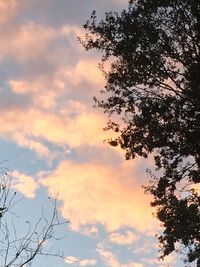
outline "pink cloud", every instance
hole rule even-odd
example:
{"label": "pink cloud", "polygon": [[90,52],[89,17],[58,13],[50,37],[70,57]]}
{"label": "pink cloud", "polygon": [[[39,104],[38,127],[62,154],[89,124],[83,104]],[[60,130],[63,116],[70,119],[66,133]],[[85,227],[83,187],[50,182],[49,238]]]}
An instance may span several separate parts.
{"label": "pink cloud", "polygon": [[[18,80],[11,80],[7,83],[9,84],[12,91],[16,94],[26,97],[26,95],[31,95],[32,103],[33,106],[37,109],[45,109],[52,110],[55,108],[57,99],[62,93],[64,89],[64,85],[62,81],[57,77],[58,73],[55,73],[53,77],[49,77],[49,75],[44,75],[33,80],[34,81]],[[48,89],[48,94],[47,92]]]}
{"label": "pink cloud", "polygon": [[[22,66],[23,65],[27,67],[26,63],[29,63],[29,68],[32,68],[30,62],[35,62],[39,68],[45,68],[47,73],[50,66],[57,66],[61,63],[63,58],[68,59],[68,53],[67,48],[65,49],[59,46],[54,43],[57,39],[62,37],[66,38],[66,44],[67,42],[67,36],[64,35],[62,27],[57,29],[51,26],[44,25],[33,22],[29,22],[22,24],[18,23],[11,25],[6,25],[6,32],[4,32],[4,37],[1,41],[0,48],[1,58],[7,57],[7,56],[11,57],[16,61]],[[1,2],[5,2],[4,0],[0,2],[0,24],[1,22]],[[6,2],[14,3],[15,1],[10,0],[6,0]],[[7,10],[13,11],[7,5]],[[5,14],[5,18],[7,18],[6,13]]]}
{"label": "pink cloud", "polygon": [[[5,138],[9,138],[16,142],[19,146],[24,146],[39,152],[39,154],[48,155],[48,150],[42,142],[42,140],[46,140],[52,143],[60,145],[68,145],[71,147],[76,148],[83,145],[104,146],[103,141],[107,137],[107,133],[101,130],[105,124],[105,118],[97,114],[90,112],[81,110],[77,115],[71,118],[70,111],[65,107],[66,112],[64,117],[64,109],[62,110],[62,114],[57,114],[48,111],[31,108],[26,110],[12,107],[11,109],[2,111],[0,119],[0,135]],[[68,108],[73,112],[72,107]]]}
{"label": "pink cloud", "polygon": [[16,12],[18,5],[17,0],[0,0],[0,24],[2,24],[8,21]]}
{"label": "pink cloud", "polygon": [[33,23],[32,23],[22,25],[21,26],[12,39],[11,47],[12,51],[8,51],[15,56],[19,61],[36,60],[42,60],[40,59],[48,56],[46,55],[50,55],[52,54],[46,52],[48,52],[48,44],[55,38],[57,34],[55,30],[53,28]]}
{"label": "pink cloud", "polygon": [[4,34],[4,38],[3,38],[0,46],[1,58],[9,56],[15,59],[18,63],[22,63],[26,64],[28,60],[29,61],[34,61],[42,63],[42,62],[49,61],[49,64],[56,58],[54,57],[56,50],[54,50],[54,53],[50,53],[49,44],[55,39],[58,34],[55,29],[50,27],[37,24],[30,22],[31,23],[19,25],[21,24],[18,24],[10,26],[6,24],[7,30]]}
{"label": "pink cloud", "polygon": [[[33,102],[31,107],[16,106],[15,103],[8,109],[2,109],[0,121],[0,133],[1,137],[7,138],[11,139],[21,146],[24,146],[33,150],[40,156],[49,157],[49,149],[42,143],[45,140],[54,144],[63,145],[67,145],[74,149],[82,146],[105,147],[103,140],[112,135],[109,133],[102,130],[106,124],[107,118],[89,107],[80,101],[68,99],[65,103],[65,105],[58,106],[57,97],[61,97],[63,92],[63,84],[56,76],[48,81],[48,77],[41,77],[37,80],[32,82],[23,80],[19,81],[15,80],[8,81],[13,92],[19,95],[23,95],[30,94]],[[118,153],[123,154],[119,149],[115,149]],[[47,95],[46,91],[48,87],[49,92]],[[24,99],[26,101],[26,95]]]}

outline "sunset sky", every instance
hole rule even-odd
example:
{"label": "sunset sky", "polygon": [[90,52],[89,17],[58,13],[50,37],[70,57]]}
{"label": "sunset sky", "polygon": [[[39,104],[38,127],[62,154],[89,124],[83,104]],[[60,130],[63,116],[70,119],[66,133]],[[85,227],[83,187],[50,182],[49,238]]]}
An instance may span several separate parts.
{"label": "sunset sky", "polygon": [[147,183],[150,177],[145,173],[145,168],[152,166],[151,159],[144,161],[139,158],[133,161],[125,161],[122,150],[109,147],[103,140],[111,134],[103,131],[107,119],[102,110],[93,108],[93,95],[98,96],[105,82],[97,66],[101,56],[94,51],[86,52],[77,41],[77,36],[83,37],[85,33],[82,26],[89,17],[93,10],[97,10],[97,16],[102,17],[105,11],[118,11],[127,7],[127,0],[0,0],[0,77],[0,142],[1,152],[0,157],[1,165],[11,169],[16,190],[24,197],[20,215],[25,219],[30,217],[39,216],[41,207],[49,207],[48,196],[58,194],[59,202],[59,209],[62,217],[70,222],[67,226],[61,227],[59,235],[66,237],[57,243],[58,248],[64,251],[66,259],[44,258],[37,258],[33,266],[70,267],[82,266],[111,267],[178,267],[182,265],[174,254],[167,258],[165,262],[158,262],[156,258],[158,245],[155,236],[159,228],[159,223],[152,216],[153,210],[149,207],[150,197],[145,195],[141,186]]}

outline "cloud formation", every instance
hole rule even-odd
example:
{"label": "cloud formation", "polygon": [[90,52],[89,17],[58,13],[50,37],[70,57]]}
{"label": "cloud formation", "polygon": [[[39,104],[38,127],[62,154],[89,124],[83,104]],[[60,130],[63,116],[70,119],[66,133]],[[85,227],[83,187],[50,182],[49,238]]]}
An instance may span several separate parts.
{"label": "cloud formation", "polygon": [[[73,36],[73,41],[78,33],[81,35],[82,30],[76,26],[63,26],[56,28],[34,22],[30,22],[25,24],[17,24],[15,28],[8,29],[0,46],[1,58],[3,59],[10,58],[19,64],[17,70],[21,77],[13,79],[11,76],[6,82],[6,90],[1,89],[1,99],[9,98],[9,110],[4,103],[2,106],[0,135],[4,138],[8,138],[15,142],[20,146],[26,147],[36,152],[39,157],[45,157],[51,161],[52,155],[45,143],[46,141],[54,144],[63,145],[67,145],[73,148],[87,145],[100,146],[107,135],[101,130],[105,125],[105,118],[92,110],[92,96],[87,96],[89,87],[95,89],[104,83],[102,77],[96,66],[97,62],[93,59],[76,58],[76,61],[72,60],[73,55],[69,49],[68,44]],[[77,42],[73,48],[82,53]]]}
{"label": "cloud formation", "polygon": [[[103,146],[103,141],[107,135],[102,129],[105,124],[105,119],[97,114],[89,112],[80,113],[80,114],[66,117],[57,115],[51,112],[35,110],[36,109],[29,109],[25,112],[22,110],[13,108],[12,110],[6,110],[2,111],[0,120],[1,124],[0,129],[0,135],[4,137],[8,137],[14,140],[21,146],[28,147],[37,151],[39,155],[48,155],[48,149],[43,146],[42,141],[45,140],[57,145],[68,145],[75,148],[82,145]],[[100,129],[95,126],[99,125]]]}

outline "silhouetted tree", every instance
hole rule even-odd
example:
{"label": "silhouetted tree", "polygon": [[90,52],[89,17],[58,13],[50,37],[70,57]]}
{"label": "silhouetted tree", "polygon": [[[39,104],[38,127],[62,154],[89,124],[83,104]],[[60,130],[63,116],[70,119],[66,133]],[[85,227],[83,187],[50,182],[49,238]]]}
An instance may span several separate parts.
{"label": "silhouetted tree", "polygon": [[[107,81],[101,99],[95,99],[97,106],[104,109],[109,116],[114,115],[108,122],[107,130],[112,130],[118,133],[118,137],[107,141],[113,146],[121,146],[125,151],[126,160],[137,156],[147,158],[150,154],[154,156],[156,170],[160,170],[147,189],[154,197],[152,205],[156,207],[156,214],[165,229],[159,238],[163,257],[178,249],[179,251],[186,250],[188,261],[200,260],[200,197],[197,189],[200,182],[200,1],[194,0],[133,0],[129,2],[128,8],[120,13],[112,12],[106,13],[104,19],[98,21],[94,11],[84,26],[87,32],[85,39],[80,41],[86,50],[95,49],[103,54],[100,66]],[[108,63],[110,68],[106,71]],[[115,115],[119,115],[120,121]]]}
{"label": "silhouetted tree", "polygon": [[[5,267],[15,267],[30,266],[37,256],[51,256],[63,259],[65,259],[63,252],[56,250],[52,247],[47,246],[48,241],[57,240],[55,231],[57,227],[60,227],[68,222],[64,221],[60,221],[57,210],[57,199],[48,198],[52,205],[52,212],[49,218],[45,217],[43,211],[36,222],[32,222],[23,218],[24,223],[20,226],[17,222],[18,215],[15,210],[16,206],[22,199],[18,197],[18,193],[14,189],[13,179],[10,171],[5,168],[0,168],[0,266]],[[23,233],[18,229],[23,226]]]}

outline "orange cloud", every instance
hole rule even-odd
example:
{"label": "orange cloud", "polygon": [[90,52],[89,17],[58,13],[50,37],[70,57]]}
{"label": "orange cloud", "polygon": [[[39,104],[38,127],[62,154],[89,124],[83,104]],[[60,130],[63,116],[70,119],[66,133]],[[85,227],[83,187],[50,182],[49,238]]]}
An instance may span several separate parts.
{"label": "orange cloud", "polygon": [[97,65],[97,60],[87,59],[83,59],[79,61],[75,67],[69,67],[65,69],[63,69],[63,74],[66,78],[66,79],[71,86],[76,86],[85,81],[89,83],[93,86],[93,87],[95,90],[98,85],[98,89],[102,87],[103,88],[104,83],[104,79],[102,74]]}
{"label": "orange cloud", "polygon": [[[104,119],[100,116],[93,113],[89,113],[87,112],[79,114],[77,116],[70,118],[64,118],[60,116],[43,112],[32,110],[28,115],[31,124],[29,130],[32,135],[37,137],[41,137],[51,142],[61,144],[67,144],[72,147],[77,147],[77,146],[90,144],[91,145],[101,145],[106,136],[105,132],[98,129],[103,128],[104,123]],[[98,125],[99,128],[95,127]]]}
{"label": "orange cloud", "polygon": [[54,193],[59,192],[59,198],[63,201],[62,210],[63,217],[69,218],[71,222],[70,227],[76,231],[80,231],[81,226],[89,224],[91,225],[100,224],[104,225],[108,231],[115,231],[123,227],[135,227],[141,231],[147,231],[155,227],[155,223],[152,217],[151,210],[149,206],[149,199],[144,197],[144,194],[140,184],[136,180],[133,173],[124,165],[116,166],[111,167],[111,166],[92,164],[85,164],[75,163],[67,161],[62,161],[56,170],[51,173],[47,177],[40,180],[41,183],[49,188],[50,193]]}
{"label": "orange cloud", "polygon": [[84,79],[93,84],[102,84],[103,80],[102,74],[98,68],[96,60],[91,60],[91,59],[89,60],[83,60],[79,61],[78,65],[76,67],[76,72],[80,78]]}
{"label": "orange cloud", "polygon": [[64,109],[61,114],[56,114],[32,108],[25,111],[22,109],[11,109],[2,111],[0,119],[0,135],[15,140],[19,145],[28,147],[43,155],[48,154],[47,150],[39,139],[48,141],[57,144],[62,145],[66,144],[74,148],[82,145],[103,146],[103,141],[107,137],[107,133],[101,130],[105,124],[105,118],[97,114],[89,112],[83,112],[71,118],[70,114],[63,116]]}
{"label": "orange cloud", "polygon": [[18,109],[12,108],[14,109],[5,110],[5,109],[1,111],[0,122],[0,133],[3,134],[7,135],[15,132],[17,128],[18,131],[22,131],[22,129],[26,126],[23,124],[27,116],[26,115],[24,112],[24,111]]}

